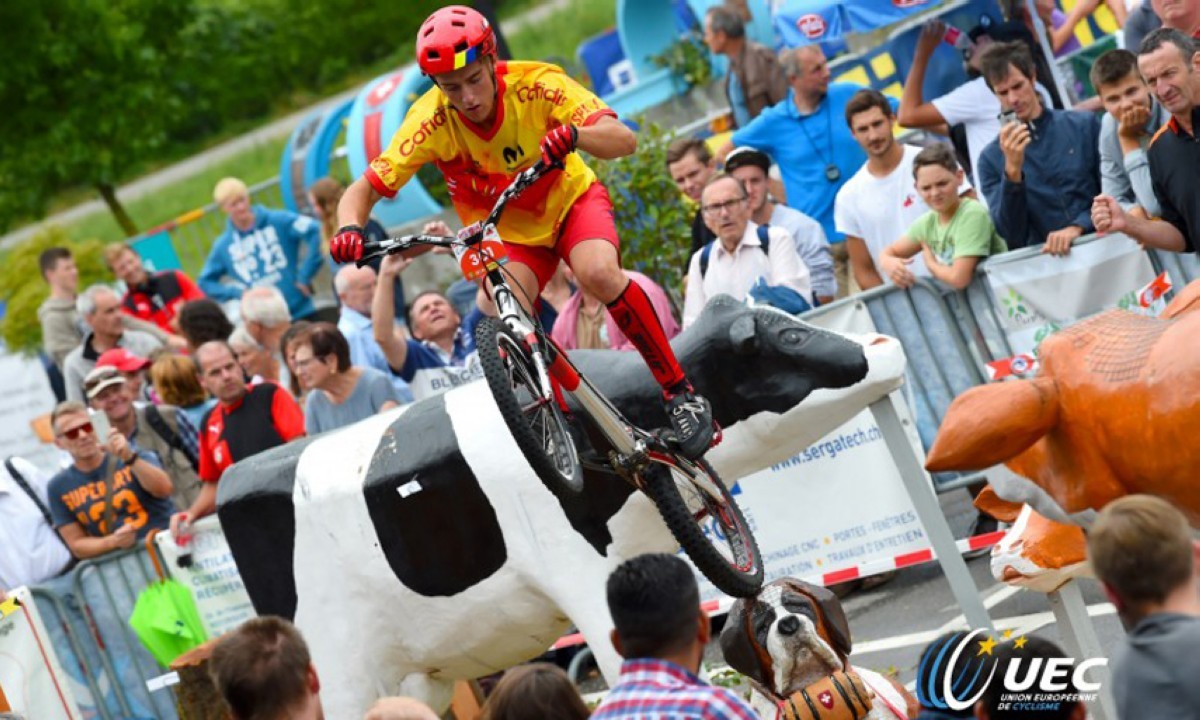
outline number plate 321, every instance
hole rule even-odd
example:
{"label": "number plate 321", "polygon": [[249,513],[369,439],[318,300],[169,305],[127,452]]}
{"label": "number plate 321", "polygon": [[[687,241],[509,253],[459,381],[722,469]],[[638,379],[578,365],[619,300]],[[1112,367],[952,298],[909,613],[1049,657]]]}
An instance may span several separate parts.
{"label": "number plate 321", "polygon": [[504,245],[494,227],[488,227],[483,237],[479,244],[462,249],[458,258],[463,276],[471,282],[485,277],[488,272],[507,262],[508,258]]}

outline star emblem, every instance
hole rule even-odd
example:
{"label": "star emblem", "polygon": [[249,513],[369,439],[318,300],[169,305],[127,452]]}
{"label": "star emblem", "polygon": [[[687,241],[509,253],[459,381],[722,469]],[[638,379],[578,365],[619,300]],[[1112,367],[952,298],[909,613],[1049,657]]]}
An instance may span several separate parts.
{"label": "star emblem", "polygon": [[977,654],[977,657],[981,656],[985,654],[992,655],[994,649],[997,644],[996,640],[989,636],[984,640],[979,641],[980,649]]}
{"label": "star emblem", "polygon": [[1008,640],[1012,637],[1013,633],[1013,629],[1007,629],[1002,633],[1002,637],[1004,640]]}
{"label": "star emblem", "polygon": [[1014,648],[1020,649],[1024,647],[1027,642],[1027,638],[1025,636],[1021,636],[1014,641]]}

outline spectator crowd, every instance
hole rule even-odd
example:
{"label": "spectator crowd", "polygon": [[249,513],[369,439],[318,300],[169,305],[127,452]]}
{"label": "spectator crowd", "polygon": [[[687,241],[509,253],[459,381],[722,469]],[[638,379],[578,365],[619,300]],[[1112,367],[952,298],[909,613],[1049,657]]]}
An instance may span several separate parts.
{"label": "spectator crowd", "polygon": [[[671,338],[696,320],[708,299],[721,293],[797,313],[884,284],[907,287],[925,277],[959,290],[970,283],[981,260],[1017,248],[1037,247],[1050,256],[1066,256],[1079,237],[1121,231],[1145,248],[1192,253],[1200,236],[1200,2],[1148,0],[1128,15],[1126,46],[1097,57],[1089,75],[1099,103],[1063,110],[1027,17],[971,29],[960,49],[970,80],[944,96],[926,100],[922,85],[946,28],[935,22],[924,28],[900,98],[832,79],[829,62],[818,44],[776,52],[750,40],[738,2],[715,6],[704,15],[704,40],[730,63],[724,86],[736,130],[720,148],[694,138],[678,138],[669,148],[665,170],[695,212],[682,306],[648,276],[629,271]],[[61,575],[73,562],[131,546],[155,528],[186,534],[188,524],[214,512],[217,489],[227,468],[246,457],[309,435],[327,432],[483,377],[472,332],[485,312],[467,293],[425,291],[406,298],[402,278],[413,259],[394,255],[361,267],[332,264],[328,252],[341,185],[325,178],[309,194],[317,218],[253,204],[245,183],[229,177],[216,184],[213,200],[229,218],[195,281],[179,270],[151,271],[131,245],[116,242],[103,251],[113,282],[80,289],[72,251],[61,246],[43,251],[39,267],[50,294],[37,312],[61,397],[49,421],[64,463],[51,478],[17,457],[0,470],[0,590]],[[1133,693],[1163,703],[1162,718],[1196,687],[1185,675],[1197,667],[1195,556],[1170,508],[1144,501],[1112,504],[1090,537],[1097,572],[1134,631],[1113,668],[1118,702],[1126,708]],[[620,681],[593,717],[644,717],[633,708],[674,707],[654,717],[754,717],[737,696],[705,684],[696,674],[709,630],[690,571],[673,557],[647,556],[626,562],[608,582],[617,649],[626,657]],[[216,681],[239,717],[319,717],[318,677],[294,628],[265,618],[245,626],[213,659]],[[564,349],[635,349],[605,305],[561,265],[539,300],[540,317]],[[554,672],[534,668],[504,679],[484,717],[587,717],[587,709]],[[1077,0],[1066,14],[1049,1],[1036,3],[1055,52],[1070,52],[1073,28],[1099,1]],[[337,302],[336,315],[317,311],[313,280],[328,265]],[[281,691],[247,683],[246,656],[266,646],[278,656],[254,678]],[[368,717],[426,717],[421,709],[396,698],[382,703]],[[903,128],[952,139],[912,145],[896,139]],[[1163,582],[1151,583],[1143,572],[1162,567]],[[443,223],[430,223],[425,233],[451,234]],[[376,239],[386,233],[376,222],[364,231]],[[1037,644],[1025,652],[1062,653]]]}

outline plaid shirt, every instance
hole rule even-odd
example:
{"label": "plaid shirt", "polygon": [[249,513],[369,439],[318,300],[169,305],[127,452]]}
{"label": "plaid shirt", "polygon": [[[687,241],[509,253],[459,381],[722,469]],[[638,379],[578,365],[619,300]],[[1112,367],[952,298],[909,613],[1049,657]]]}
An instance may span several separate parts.
{"label": "plaid shirt", "polygon": [[698,677],[679,665],[659,659],[645,658],[624,661],[618,682],[591,716],[593,720],[759,720],[750,707],[730,690],[706,684]]}

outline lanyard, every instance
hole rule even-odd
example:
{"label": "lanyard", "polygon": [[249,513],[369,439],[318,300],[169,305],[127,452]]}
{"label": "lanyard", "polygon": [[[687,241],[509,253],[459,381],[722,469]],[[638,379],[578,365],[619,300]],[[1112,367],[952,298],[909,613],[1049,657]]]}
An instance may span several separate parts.
{"label": "lanyard", "polygon": [[[841,177],[840,170],[834,162],[833,154],[832,119],[831,106],[827,106],[825,110],[827,122],[827,134],[829,143],[828,152],[828,159],[812,138],[805,125],[805,120],[813,116],[802,116],[799,123],[800,128],[811,146],[820,159],[826,162],[825,177],[831,183],[836,183]],[[820,112],[820,108],[815,112]]]}

